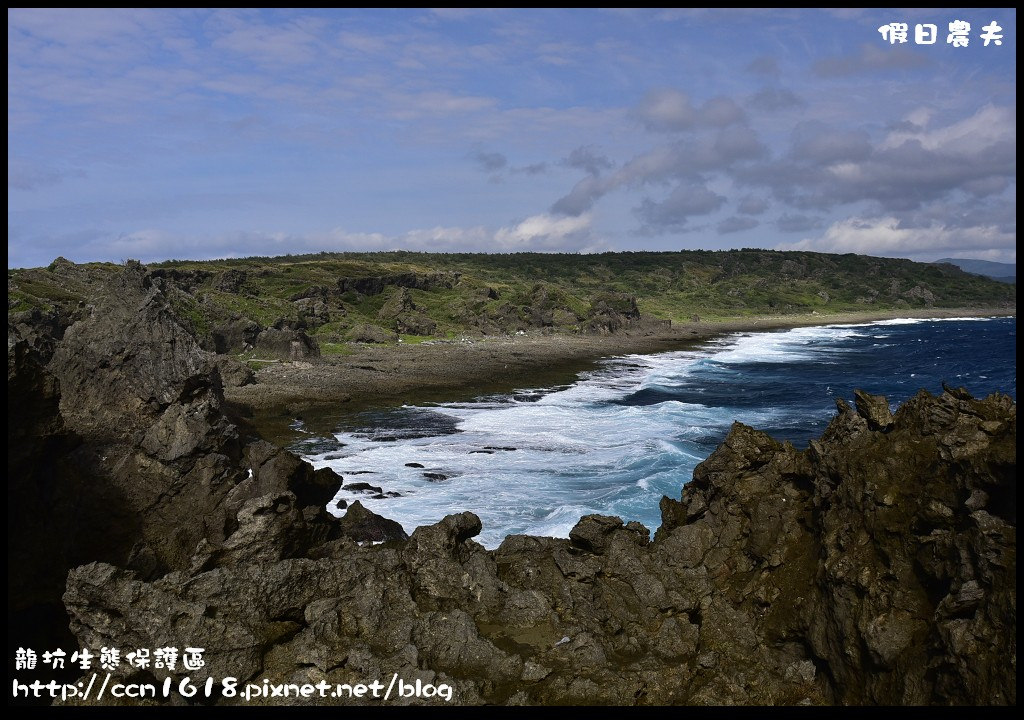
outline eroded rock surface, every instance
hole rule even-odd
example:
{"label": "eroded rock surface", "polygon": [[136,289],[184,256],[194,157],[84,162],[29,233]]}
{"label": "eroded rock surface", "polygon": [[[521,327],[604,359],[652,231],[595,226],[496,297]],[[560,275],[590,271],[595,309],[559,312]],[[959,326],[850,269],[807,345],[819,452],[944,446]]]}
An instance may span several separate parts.
{"label": "eroded rock surface", "polygon": [[[8,386],[9,626],[20,633],[54,623],[53,618],[26,623],[19,618],[38,618],[38,609],[60,605],[68,569],[88,561],[103,560],[126,567],[149,579],[190,566],[200,546],[223,546],[239,524],[238,514],[248,500],[270,493],[294,493],[297,512],[308,506],[322,507],[341,484],[341,478],[317,472],[290,453],[243,437],[223,412],[221,368],[244,377],[248,369],[232,368],[202,347],[168,300],[162,275],[131,261],[115,272],[93,278],[88,268],[67,263],[67,278],[89,287],[93,301],[61,315],[27,312],[8,315]],[[63,626],[66,616],[62,608],[56,622]]]}
{"label": "eroded rock surface", "polygon": [[[225,416],[219,368],[169,301],[164,275],[129,262],[91,299],[65,315],[35,311],[9,314],[8,343],[9,444],[9,630],[23,630],[34,608],[65,608],[81,648],[204,647],[206,667],[188,674],[193,681],[230,676],[245,682],[353,684],[398,674],[406,682],[450,683],[460,704],[672,703],[1015,704],[1015,403],[1003,395],[976,400],[964,390],[948,388],[939,398],[922,392],[892,414],[884,398],[857,392],[854,411],[845,401],[823,435],[802,452],[738,423],[677,499],[664,498],[658,532],[605,515],[584,517],[566,539],[511,536],[492,552],[475,543],[481,521],[464,511],[411,534],[355,504],[341,523],[322,509],[342,481],[265,442],[248,438]],[[419,285],[382,280],[352,287],[360,293]],[[153,669],[133,681],[161,681],[169,671]],[[224,277],[225,287],[244,287],[245,278]],[[607,306],[626,318],[632,308]]]}
{"label": "eroded rock surface", "polygon": [[664,523],[651,542],[646,527],[605,516],[583,517],[566,540],[512,535],[493,552],[472,541],[482,528],[475,514],[462,513],[378,546],[359,545],[343,537],[325,540],[301,554],[285,528],[302,522],[286,499],[254,498],[239,515],[238,528],[219,551],[150,583],[109,564],[93,563],[71,572],[65,597],[75,634],[84,645],[158,646],[187,638],[207,648],[208,666],[199,674],[273,683],[354,683],[392,675],[454,686],[456,702],[514,704],[609,703],[902,704],[1015,703],[1015,405],[1004,395],[981,400],[948,392],[937,398],[923,392],[901,407],[883,432],[871,407],[857,414],[844,403],[822,439],[801,452],[740,423],[699,469],[678,500],[663,500]]}

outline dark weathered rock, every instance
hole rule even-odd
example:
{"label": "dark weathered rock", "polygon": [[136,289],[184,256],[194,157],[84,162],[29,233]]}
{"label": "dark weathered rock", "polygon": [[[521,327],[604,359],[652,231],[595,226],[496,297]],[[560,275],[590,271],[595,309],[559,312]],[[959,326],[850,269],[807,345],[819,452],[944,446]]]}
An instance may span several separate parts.
{"label": "dark weathered rock", "polygon": [[339,521],[340,531],[343,536],[358,542],[381,542],[395,540],[404,540],[409,537],[400,524],[376,514],[362,506],[358,500],[347,507],[345,515]]}
{"label": "dark weathered rock", "polygon": [[[205,281],[212,277],[213,273],[203,270],[187,270],[175,268],[158,268],[150,270],[150,274],[153,278],[160,279],[167,279],[184,288],[189,289],[194,289]],[[62,270],[66,272],[73,272],[75,267],[71,262],[64,260],[65,264]]]}
{"label": "dark weathered rock", "polygon": [[331,289],[321,285],[312,285],[307,288],[291,295],[289,299],[294,302],[306,299],[317,299],[324,300],[330,296]]}
{"label": "dark weathered rock", "polygon": [[[60,382],[45,367],[44,358],[28,341],[9,334],[7,398],[9,414],[7,454],[8,557],[8,619],[26,617],[10,627],[39,629],[65,626],[63,613],[59,612],[59,601],[69,568],[96,559],[125,564],[140,533],[139,517],[128,504],[121,490],[95,470],[100,458],[66,424],[60,413]],[[58,608],[54,622],[52,608]]]}
{"label": "dark weathered rock", "polygon": [[[354,503],[340,522],[323,510],[342,480],[264,442],[245,444],[223,414],[220,372],[165,296],[165,277],[132,263],[97,274],[95,300],[59,317],[33,311],[9,316],[8,368],[9,426],[9,631],[31,631],[41,608],[55,611],[66,570],[63,600],[79,647],[204,646],[206,666],[198,671],[151,669],[147,680],[236,676],[240,682],[355,683],[376,677],[451,684],[458,704],[682,703],[1015,704],[1016,405],[1005,395],[976,400],[964,389],[947,389],[939,398],[921,392],[890,416],[884,399],[857,393],[856,412],[844,401],[823,435],[802,452],[740,423],[697,470],[679,499],[662,499],[663,523],[652,543],[645,527],[600,515],[581,519],[567,540],[513,536],[489,552],[473,540],[482,527],[473,513],[453,514],[406,537],[400,526]],[[35,635],[23,645],[74,647],[74,640]],[[379,286],[416,287],[416,275]],[[302,327],[281,323],[278,332],[299,332]],[[544,306],[544,287],[530,301]],[[124,664],[114,680],[128,679]]]}
{"label": "dark weathered rock", "polygon": [[417,310],[416,306],[408,289],[404,287],[399,287],[394,289],[391,295],[378,312],[378,318],[385,320],[393,320],[402,314],[411,312]]}
{"label": "dark weathered rock", "polygon": [[130,566],[147,579],[189,566],[199,543],[218,548],[237,527],[236,514],[247,500],[268,492],[295,492],[304,503],[326,504],[341,482],[323,473],[315,477],[312,468],[290,454],[268,445],[256,470],[265,487],[261,493],[245,459],[237,429],[223,416],[220,367],[241,383],[251,374],[231,358],[214,356],[200,347],[189,325],[178,319],[163,289],[165,277],[131,261],[114,273],[90,274],[73,266],[68,272],[80,273],[91,285],[95,302],[57,319],[37,312],[9,324],[9,415],[20,419],[9,430],[10,577],[9,608],[27,613],[59,603],[68,569],[94,559]]}
{"label": "dark weathered rock", "polygon": [[398,287],[392,291],[391,295],[378,313],[378,317],[385,326],[389,327],[402,334],[425,335],[432,335],[436,329],[436,322],[429,318],[421,309],[417,308],[408,289],[404,287]]}
{"label": "dark weathered rock", "polygon": [[252,475],[234,491],[237,497],[243,494],[246,498],[267,493],[293,492],[300,506],[323,506],[332,499],[342,484],[342,478],[329,468],[322,468],[315,471],[310,464],[291,453],[264,441],[258,441],[246,447],[246,456]]}
{"label": "dark weathered rock", "polygon": [[[318,324],[329,322],[331,319],[331,311],[328,305],[323,299],[316,297],[307,297],[295,301],[296,310],[304,317],[308,317],[314,322]],[[338,314],[344,315],[344,312],[338,310]]]}
{"label": "dark weathered rock", "polygon": [[582,518],[570,532],[569,537],[573,546],[598,555],[603,554],[609,544],[611,535],[617,530],[625,526],[621,518],[597,515],[590,515]]}
{"label": "dark weathered rock", "polygon": [[258,353],[285,360],[301,360],[319,357],[320,351],[317,342],[300,329],[271,327],[263,330],[259,333],[255,343],[255,349]]}
{"label": "dark weathered rock", "polygon": [[[201,349],[190,329],[177,319],[159,283],[142,265],[130,262],[97,291],[97,302],[65,329],[46,368],[60,382],[60,413],[67,428],[81,438],[92,461],[81,464],[120,498],[115,505],[135,517],[130,527],[141,527],[141,535],[125,539],[124,552],[129,552],[140,539],[148,545],[164,568],[185,564],[200,538],[223,539],[223,517],[212,510],[245,473],[239,464],[242,446],[236,430],[223,415],[220,377],[209,353]],[[115,521],[101,514],[89,520],[107,525]]]}
{"label": "dark weathered rock", "polygon": [[348,339],[354,342],[367,343],[382,343],[393,342],[398,339],[397,333],[388,331],[378,326],[363,323],[353,328],[348,335]]}
{"label": "dark weathered rock", "polygon": [[[899,409],[884,433],[844,403],[823,437],[803,452],[740,424],[698,469],[679,500],[663,499],[664,522],[653,543],[642,526],[603,516],[583,517],[566,540],[513,536],[489,553],[472,540],[481,530],[479,518],[466,512],[417,530],[401,545],[357,546],[349,540],[403,540],[395,526],[354,503],[341,523],[345,538],[321,529],[314,542],[298,542],[284,529],[309,527],[310,518],[296,516],[285,495],[250,499],[224,546],[198,553],[190,573],[149,583],[103,564],[83,567],[70,575],[66,600],[79,641],[93,645],[151,645],[184,632],[205,638],[216,675],[229,660],[246,681],[300,681],[312,668],[330,682],[354,681],[356,673],[392,672],[455,686],[457,703],[664,703],[846,704],[907,703],[1015,703],[1015,404],[1001,395],[982,400],[947,393],[936,399],[923,392]],[[206,608],[198,626],[188,607]]]}
{"label": "dark weathered rock", "polygon": [[249,366],[232,355],[217,355],[213,360],[225,388],[240,387],[255,383],[255,374]]}
{"label": "dark weathered rock", "polygon": [[214,280],[214,287],[219,291],[231,293],[239,293],[247,279],[247,275],[245,271],[234,269],[229,269],[218,274]]}
{"label": "dark weathered rock", "polygon": [[258,323],[246,318],[236,318],[216,324],[210,331],[214,351],[221,354],[232,353],[239,353],[253,349],[260,334],[261,328]]}
{"label": "dark weathered rock", "polygon": [[[318,494],[320,498],[324,497],[329,492],[333,496],[343,484],[343,478],[329,467],[323,467],[314,471],[313,480],[311,484],[318,489]],[[311,504],[319,505],[326,504],[315,501]]]}
{"label": "dark weathered rock", "polygon": [[886,399],[882,396],[869,394],[857,388],[854,392],[857,411],[868,423],[869,427],[873,430],[887,430],[892,426],[893,418]]}
{"label": "dark weathered rock", "polygon": [[437,323],[422,313],[409,313],[398,316],[395,320],[395,327],[397,332],[403,334],[426,336],[434,335],[437,328]]}
{"label": "dark weathered rock", "polygon": [[346,484],[346,490],[353,492],[364,492],[380,494],[384,491],[379,486],[375,486],[365,482],[359,482],[351,483]]}
{"label": "dark weathered rock", "polygon": [[592,300],[585,327],[590,331],[605,334],[616,332],[628,326],[639,319],[640,315],[635,296],[623,293],[606,292],[596,295]]}
{"label": "dark weathered rock", "polygon": [[452,288],[460,281],[461,273],[445,273],[400,273],[392,275],[351,278],[340,278],[337,285],[339,293],[356,292],[366,295],[378,295],[391,286],[410,289],[427,290],[438,288]]}

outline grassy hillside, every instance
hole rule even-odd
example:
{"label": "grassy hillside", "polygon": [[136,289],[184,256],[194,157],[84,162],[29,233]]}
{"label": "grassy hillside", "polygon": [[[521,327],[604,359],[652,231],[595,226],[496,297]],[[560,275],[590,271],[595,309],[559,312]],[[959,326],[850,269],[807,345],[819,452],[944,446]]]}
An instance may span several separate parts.
{"label": "grassy hillside", "polygon": [[[963,272],[956,267],[863,256],[760,250],[596,253],[592,255],[521,253],[517,254],[339,253],[201,261],[169,261],[149,266],[179,315],[212,347],[222,352],[273,352],[273,344],[308,336],[324,353],[344,352],[348,341],[407,342],[464,335],[497,335],[544,328],[567,332],[613,332],[631,324],[690,321],[695,314],[707,319],[736,316],[934,307],[1015,307],[1015,287]],[[59,258],[47,268],[9,271],[9,311],[88,304],[117,266],[108,264],[73,265]]]}

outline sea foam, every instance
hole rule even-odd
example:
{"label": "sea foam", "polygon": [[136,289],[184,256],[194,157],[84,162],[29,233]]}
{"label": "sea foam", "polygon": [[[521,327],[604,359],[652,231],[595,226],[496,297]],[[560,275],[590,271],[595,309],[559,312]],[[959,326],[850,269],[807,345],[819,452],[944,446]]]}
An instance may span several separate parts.
{"label": "sea foam", "polygon": [[[942,381],[969,378],[975,394],[997,389],[1015,393],[1015,318],[966,323],[892,320],[865,324],[799,328],[787,331],[731,334],[698,349],[609,359],[568,387],[540,388],[465,402],[379,411],[348,420],[335,436],[342,448],[306,456],[317,467],[329,466],[346,478],[335,500],[359,501],[374,511],[401,522],[407,531],[466,509],[480,515],[485,529],[478,541],[493,548],[510,533],[565,536],[582,514],[601,513],[641,521],[653,531],[661,521],[658,506],[662,494],[677,497],[698,463],[722,441],[735,419],[801,445],[819,434],[835,412],[835,397],[852,398],[853,387],[888,395],[891,402],[902,401],[922,387],[939,393]],[[353,491],[347,486],[359,482],[401,496],[378,498],[375,491]],[[979,355],[963,338],[974,336],[987,350]],[[875,342],[881,332],[887,342]]]}

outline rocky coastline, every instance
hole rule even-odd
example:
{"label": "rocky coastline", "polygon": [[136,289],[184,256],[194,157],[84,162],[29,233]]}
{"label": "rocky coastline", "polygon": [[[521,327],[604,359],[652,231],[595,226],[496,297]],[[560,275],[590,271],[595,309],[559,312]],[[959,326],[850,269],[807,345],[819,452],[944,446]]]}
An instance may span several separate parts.
{"label": "rocky coastline", "polygon": [[[465,511],[410,535],[360,506],[339,522],[322,509],[344,478],[310,465],[253,434],[225,404],[225,381],[240,370],[203,347],[169,302],[163,276],[129,262],[104,291],[72,313],[34,311],[9,314],[9,517],[8,644],[74,647],[158,647],[188,643],[205,648],[206,665],[189,676],[195,681],[232,676],[244,683],[357,683],[398,674],[406,681],[449,685],[456,704],[1015,704],[1015,402],[999,394],[980,400],[952,387],[937,398],[922,392],[891,415],[884,399],[859,392],[854,409],[843,403],[823,436],[802,452],[738,423],[677,498],[664,498],[659,531],[605,516],[583,517],[566,540],[513,535],[491,552],[474,542],[481,521]],[[158,683],[182,673],[153,669],[122,676],[125,681]],[[327,697],[314,703],[354,704],[360,699]],[[214,695],[203,703],[235,704],[239,699]]]}

